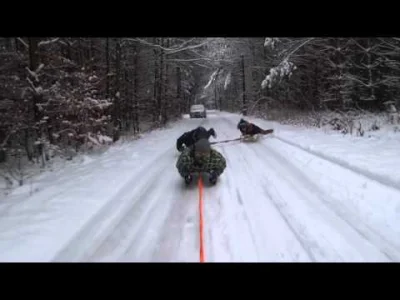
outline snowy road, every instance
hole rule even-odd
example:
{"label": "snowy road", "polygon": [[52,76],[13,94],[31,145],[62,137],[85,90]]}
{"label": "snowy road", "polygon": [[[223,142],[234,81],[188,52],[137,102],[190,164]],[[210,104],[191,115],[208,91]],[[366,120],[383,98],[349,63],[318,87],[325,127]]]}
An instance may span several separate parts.
{"label": "snowy road", "polygon": [[[400,190],[380,183],[273,137],[266,137],[257,143],[246,143],[234,142],[214,145],[227,158],[227,167],[215,187],[204,186],[205,256],[207,262],[289,262],[302,261],[309,262],[400,261]],[[9,232],[5,236],[5,229],[11,227],[20,232],[24,221],[29,226],[28,222],[14,217],[32,210],[25,206],[45,205],[51,197],[59,198],[53,206],[67,206],[67,198],[62,201],[62,193],[54,191],[50,195],[46,189],[29,199],[31,203],[0,210],[0,215],[15,216],[0,219],[0,260],[69,261],[144,261],[199,262],[198,193],[196,185],[187,189],[174,167],[179,153],[175,150],[175,139],[183,132],[201,124],[207,128],[213,127],[218,134],[217,141],[239,137],[236,125],[240,116],[226,113],[217,113],[204,120],[185,119],[176,126],[136,142],[136,148],[121,149],[103,158],[97,170],[93,162],[75,171],[75,175],[86,173],[81,180],[81,185],[73,186],[73,180],[63,182],[65,194],[75,195],[75,202],[91,207],[91,212],[71,206],[64,214],[76,213],[74,222],[60,219],[53,222],[53,226],[63,226],[66,231],[43,230],[22,242],[20,237]],[[28,256],[21,248],[48,247],[47,251],[32,251]],[[61,235],[56,246],[48,246],[52,236]],[[86,200],[85,196],[96,198],[93,202]],[[114,193],[107,191],[114,187]],[[13,246],[20,249],[13,252]]]}

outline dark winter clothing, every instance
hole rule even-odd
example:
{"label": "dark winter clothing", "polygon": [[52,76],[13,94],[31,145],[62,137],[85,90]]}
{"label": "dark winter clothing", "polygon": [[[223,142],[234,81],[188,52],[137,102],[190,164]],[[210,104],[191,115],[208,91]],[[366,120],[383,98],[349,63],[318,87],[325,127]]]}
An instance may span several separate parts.
{"label": "dark winter clothing", "polygon": [[177,151],[182,152],[185,147],[183,146],[190,147],[199,140],[204,138],[208,140],[211,136],[216,137],[215,129],[211,128],[208,130],[201,126],[197,127],[197,128],[190,131],[186,132],[180,136],[177,140],[176,145]]}
{"label": "dark winter clothing", "polygon": [[271,129],[265,130],[260,128],[260,127],[243,119],[241,119],[238,124],[237,127],[241,132],[242,135],[248,135],[252,136],[256,134],[266,134],[271,133],[274,131]]}
{"label": "dark winter clothing", "polygon": [[199,172],[204,172],[209,173],[210,176],[209,179],[211,183],[215,183],[218,177],[222,174],[226,167],[226,161],[224,157],[219,152],[214,149],[212,149],[207,139],[201,139],[192,147],[184,149],[177,161],[176,166],[180,175],[184,178],[187,183],[190,183],[191,179],[191,174]]}

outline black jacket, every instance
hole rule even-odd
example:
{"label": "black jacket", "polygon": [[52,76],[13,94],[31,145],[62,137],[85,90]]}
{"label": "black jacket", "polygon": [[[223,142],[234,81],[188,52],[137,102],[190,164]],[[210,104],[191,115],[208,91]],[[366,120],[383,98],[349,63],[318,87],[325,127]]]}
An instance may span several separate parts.
{"label": "black jacket", "polygon": [[236,127],[241,131],[242,135],[253,135],[263,133],[265,131],[258,126],[243,119],[241,119]]}
{"label": "black jacket", "polygon": [[215,131],[212,127],[208,130],[201,126],[197,127],[197,128],[190,131],[186,132],[180,136],[177,140],[176,145],[176,147],[179,152],[183,151],[184,147],[182,146],[190,147],[194,144],[201,139],[206,139],[208,140],[212,135],[215,139],[216,135]]}

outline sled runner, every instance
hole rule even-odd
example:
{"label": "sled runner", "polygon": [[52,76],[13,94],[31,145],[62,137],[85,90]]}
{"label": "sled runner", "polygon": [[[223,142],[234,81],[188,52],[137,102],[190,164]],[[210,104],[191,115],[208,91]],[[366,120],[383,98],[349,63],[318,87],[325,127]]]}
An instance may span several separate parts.
{"label": "sled runner", "polygon": [[250,135],[246,134],[241,136],[241,141],[246,142],[257,142],[261,137],[262,136],[266,135],[271,134],[273,133],[273,129],[267,129],[269,130],[265,130],[261,133],[256,134],[252,135]]}
{"label": "sled runner", "polygon": [[244,135],[241,137],[241,141],[244,142],[254,142],[258,141],[260,136],[259,134],[254,134],[256,135]]}

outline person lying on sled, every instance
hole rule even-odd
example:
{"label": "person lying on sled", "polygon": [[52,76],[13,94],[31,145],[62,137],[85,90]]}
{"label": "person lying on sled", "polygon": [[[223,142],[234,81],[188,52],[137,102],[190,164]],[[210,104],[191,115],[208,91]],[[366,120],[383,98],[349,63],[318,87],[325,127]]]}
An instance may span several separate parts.
{"label": "person lying on sled", "polygon": [[215,184],[218,178],[224,171],[226,167],[226,161],[224,157],[221,153],[216,150],[211,148],[210,142],[205,137],[196,142],[192,147],[184,149],[180,155],[177,161],[176,166],[181,177],[185,180],[186,184],[190,184],[192,182],[194,173],[199,173],[204,172],[209,174],[209,181],[211,184]]}
{"label": "person lying on sled", "polygon": [[176,143],[176,147],[179,152],[182,152],[185,147],[190,147],[199,140],[204,138],[208,140],[212,135],[215,139],[216,137],[216,133],[215,131],[212,127],[208,130],[201,126],[198,127],[190,131],[184,133],[177,139]]}
{"label": "person lying on sled", "polygon": [[269,129],[265,130],[254,124],[245,120],[242,117],[239,122],[237,126],[237,127],[240,131],[243,137],[244,136],[251,136],[251,137],[257,134],[263,134],[261,135],[269,134],[273,132],[273,129]]}

